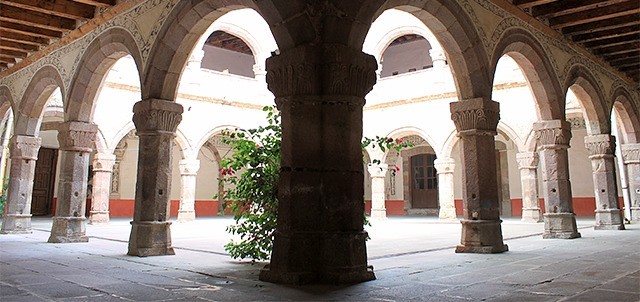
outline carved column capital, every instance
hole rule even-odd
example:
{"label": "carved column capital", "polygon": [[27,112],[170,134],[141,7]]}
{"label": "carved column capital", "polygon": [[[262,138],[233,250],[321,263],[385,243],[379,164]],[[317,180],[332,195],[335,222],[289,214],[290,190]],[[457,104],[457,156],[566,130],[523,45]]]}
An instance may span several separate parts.
{"label": "carved column capital", "polygon": [[138,135],[142,135],[152,133],[169,133],[174,134],[182,118],[183,106],[175,102],[159,99],[146,99],[138,102],[134,104],[133,111],[134,112],[133,119]]}
{"label": "carved column capital", "polygon": [[493,136],[497,134],[497,125],[500,117],[499,114],[499,103],[494,101],[488,100],[484,98],[473,98],[475,99],[464,100],[453,102],[450,105],[451,117],[455,125],[459,135],[488,135]]}
{"label": "carved column capital", "polygon": [[537,169],[537,168],[539,161],[539,157],[537,153],[535,152],[521,152],[516,154],[516,160],[518,164],[518,168],[521,169]]}
{"label": "carved column capital", "polygon": [[197,175],[200,165],[200,160],[184,159],[180,160],[179,164],[180,174],[184,176],[189,175]]}
{"label": "carved column capital", "polygon": [[354,96],[361,100],[372,88],[375,83],[377,64],[374,57],[357,50],[339,44],[324,44],[319,47],[314,45],[305,45],[285,51],[278,55],[268,58],[266,64],[268,86],[277,98],[284,98],[292,96],[334,95],[347,96]]}
{"label": "carved column capital", "polygon": [[435,159],[434,164],[435,169],[437,170],[437,174],[453,174],[454,172],[455,166],[455,162],[453,158],[447,157],[442,157],[444,158],[439,158]]}
{"label": "carved column capital", "polygon": [[608,134],[599,134],[597,135],[589,135],[584,138],[585,146],[588,151],[590,158],[613,157],[615,152],[616,144],[615,137]]}
{"label": "carved column capital", "polygon": [[112,154],[101,153],[97,153],[94,157],[93,162],[93,171],[96,172],[107,172],[111,173],[113,171],[113,167],[116,161],[116,156]]}
{"label": "carved column capital", "polygon": [[372,178],[382,178],[386,177],[386,174],[388,170],[388,164],[383,164],[385,163],[379,164],[375,164],[371,163],[369,164],[368,165],[368,171]]}
{"label": "carved column capital", "polygon": [[625,164],[640,164],[640,143],[637,143],[633,144],[622,144],[621,147],[621,151],[623,160]]}
{"label": "carved column capital", "polygon": [[99,127],[95,124],[85,122],[69,121],[60,124],[58,128],[58,139],[61,150],[81,152],[88,153],[92,152],[96,136]]}
{"label": "carved column capital", "polygon": [[10,155],[12,159],[17,159],[36,160],[41,143],[41,138],[39,137],[20,135],[14,135],[10,141]]}
{"label": "carved column capital", "polygon": [[533,123],[533,129],[535,132],[535,138],[538,144],[539,148],[569,148],[571,136],[571,130],[570,123],[563,120],[549,120]]}

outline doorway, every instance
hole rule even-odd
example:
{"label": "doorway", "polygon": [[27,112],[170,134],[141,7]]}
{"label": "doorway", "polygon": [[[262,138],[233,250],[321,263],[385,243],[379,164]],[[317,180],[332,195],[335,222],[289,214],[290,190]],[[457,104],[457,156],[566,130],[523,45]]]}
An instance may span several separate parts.
{"label": "doorway", "polygon": [[36,216],[51,215],[52,213],[54,190],[58,151],[57,149],[44,148],[40,148],[38,154],[38,158],[36,162],[32,198],[31,211],[32,215]]}

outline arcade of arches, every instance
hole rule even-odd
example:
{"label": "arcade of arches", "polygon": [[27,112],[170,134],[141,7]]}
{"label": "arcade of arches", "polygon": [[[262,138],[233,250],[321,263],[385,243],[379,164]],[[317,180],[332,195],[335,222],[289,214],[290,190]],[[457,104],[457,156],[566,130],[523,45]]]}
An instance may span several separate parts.
{"label": "arcade of arches", "polygon": [[[138,0],[121,2],[46,49],[0,72],[0,108],[4,114],[2,170],[8,177],[7,201],[1,227],[2,234],[30,233],[32,215],[52,215],[51,243],[87,242],[86,224],[108,223],[111,216],[132,218],[128,254],[134,256],[173,255],[170,230],[173,217],[180,223],[224,212],[224,200],[213,199],[219,191],[219,161],[231,152],[218,136],[223,129],[256,127],[263,119],[262,106],[276,104],[282,115],[283,134],[278,225],[270,265],[261,271],[260,280],[284,283],[325,282],[361,282],[375,277],[368,265],[362,214],[365,210],[374,220],[393,215],[432,215],[462,222],[461,240],[455,252],[500,253],[508,250],[502,239],[501,217],[517,216],[527,223],[539,223],[544,238],[579,238],[575,215],[593,217],[596,229],[624,230],[624,220],[640,222],[640,96],[637,83],[520,11],[485,0],[427,1],[179,1]],[[361,143],[362,136],[410,140],[414,146],[396,153],[367,148],[363,165]]]}

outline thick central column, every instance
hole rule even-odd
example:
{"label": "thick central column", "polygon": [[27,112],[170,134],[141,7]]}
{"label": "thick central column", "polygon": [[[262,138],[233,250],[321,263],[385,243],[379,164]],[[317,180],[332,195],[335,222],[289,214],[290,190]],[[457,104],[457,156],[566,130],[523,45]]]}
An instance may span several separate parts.
{"label": "thick central column", "polygon": [[90,224],[107,224],[109,221],[109,212],[110,192],[112,172],[116,160],[116,156],[112,154],[100,153],[96,153],[93,161],[92,196],[92,200],[89,221]]}
{"label": "thick central column", "polygon": [[60,168],[56,209],[51,232],[48,242],[53,243],[64,243],[87,242],[85,219],[85,214],[87,194],[87,187],[90,157],[98,129],[97,125],[84,122],[71,121],[60,124],[58,131],[58,141],[60,145]]}
{"label": "thick central column", "polygon": [[264,281],[283,283],[351,283],[375,279],[372,269],[368,267],[365,241],[368,235],[363,228],[364,202],[364,180],[361,143],[362,135],[362,110],[365,102],[364,97],[371,89],[375,81],[376,62],[374,57],[341,45],[326,44],[319,46],[305,45],[284,52],[267,60],[267,79],[269,87],[276,97],[276,102],[281,113],[282,127],[281,166],[279,189],[278,221],[270,265],[261,272],[260,279]]}
{"label": "thick central column", "polygon": [[596,203],[595,218],[595,224],[594,228],[597,230],[624,230],[625,228],[622,219],[618,199],[615,163],[615,137],[607,134],[585,136],[585,145],[589,153],[589,158],[591,159]]}
{"label": "thick central column", "polygon": [[177,220],[179,222],[185,222],[194,221],[196,217],[195,214],[195,204],[196,182],[197,171],[199,170],[200,165],[200,161],[196,159],[185,159],[180,161],[179,166],[180,167],[181,183],[180,202]]}
{"label": "thick central column", "polygon": [[516,154],[516,160],[520,171],[522,191],[522,222],[537,223],[542,221],[542,216],[539,204],[538,188],[537,169],[539,158],[537,152],[522,152]]}
{"label": "thick central column", "polygon": [[499,195],[496,166],[495,145],[495,138],[499,116],[499,103],[482,98],[457,101],[450,104],[452,118],[460,138],[462,156],[463,184],[463,211],[461,244],[456,247],[456,253],[498,253],[507,251],[508,247],[503,242],[501,228]]}
{"label": "thick central column", "polygon": [[631,219],[635,221],[640,221],[640,143],[635,143],[633,144],[625,144],[621,145],[621,150],[623,161],[626,167],[629,186]]}
{"label": "thick central column", "polygon": [[457,218],[454,198],[454,181],[453,176],[455,165],[453,158],[447,157],[437,158],[434,162],[438,177],[438,185],[439,203],[440,207],[439,212],[439,220],[454,220]]}
{"label": "thick central column", "polygon": [[386,209],[385,202],[386,198],[385,193],[385,179],[388,169],[388,164],[368,164],[368,171],[371,177],[372,204],[371,211],[371,219],[383,220],[387,218],[386,213]]}
{"label": "thick central column", "polygon": [[36,162],[39,149],[41,145],[41,138],[37,137],[20,135],[14,135],[10,141],[10,156],[11,160],[9,184],[2,226],[0,233],[5,234],[23,234],[32,232],[31,223],[31,203]]}
{"label": "thick central column", "polygon": [[539,150],[542,171],[543,185],[543,195],[545,203],[545,211],[544,216],[545,230],[543,234],[543,238],[556,238],[567,239],[578,238],[581,236],[577,229],[575,217],[573,210],[571,187],[569,179],[568,149],[571,136],[570,124],[562,120],[550,120],[538,122],[533,125]]}
{"label": "thick central column", "polygon": [[136,103],[133,108],[133,119],[139,140],[138,164],[134,216],[129,242],[128,255],[143,256],[174,255],[174,251],[171,245],[170,223],[167,219],[169,215],[169,205],[172,165],[172,151],[175,132],[182,117],[183,108],[179,103],[158,99],[147,99]]}

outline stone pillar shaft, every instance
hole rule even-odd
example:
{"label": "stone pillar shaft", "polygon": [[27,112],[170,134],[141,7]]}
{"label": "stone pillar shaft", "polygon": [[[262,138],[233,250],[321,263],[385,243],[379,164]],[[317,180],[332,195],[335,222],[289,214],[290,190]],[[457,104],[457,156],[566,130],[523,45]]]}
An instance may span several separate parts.
{"label": "stone pillar shaft", "polygon": [[510,192],[507,150],[497,150],[497,159],[496,157],[497,164],[498,182],[500,198],[499,199],[501,203],[500,207],[500,211],[501,217],[512,217],[512,208]]}
{"label": "stone pillar shaft", "polygon": [[169,215],[170,200],[172,151],[175,132],[181,120],[183,109],[180,104],[170,101],[158,99],[146,99],[135,104],[133,110],[133,119],[139,139],[139,150],[134,215],[128,250],[128,255],[143,256],[174,255],[174,251],[171,245],[170,223],[167,219]]}
{"label": "stone pillar shaft", "polygon": [[9,184],[2,226],[0,233],[5,234],[23,234],[32,232],[31,223],[31,203],[36,162],[39,149],[41,145],[41,138],[37,137],[20,135],[14,135],[10,141],[10,156],[11,160]]}
{"label": "stone pillar shaft", "polygon": [[97,125],[91,123],[71,121],[60,124],[58,131],[58,139],[60,146],[61,161],[59,177],[56,209],[51,232],[48,242],[53,243],[64,243],[87,242],[85,219],[87,192],[88,171],[90,159],[90,152],[92,152],[96,134],[98,130]]}
{"label": "stone pillar shaft", "polygon": [[635,221],[640,221],[640,143],[635,143],[633,144],[624,144],[621,146],[621,150],[623,161],[626,167],[629,186],[631,219]]}
{"label": "stone pillar shaft", "polygon": [[269,88],[276,97],[276,103],[281,113],[282,127],[281,167],[279,187],[278,225],[276,231],[270,265],[261,272],[260,279],[264,281],[283,283],[351,283],[375,279],[374,273],[368,268],[365,241],[367,235],[363,228],[364,202],[364,180],[361,145],[362,131],[362,113],[364,98],[375,82],[376,61],[373,57],[341,45],[327,44],[323,45],[305,45],[285,51],[267,60],[267,80]]}
{"label": "stone pillar shaft", "polygon": [[110,218],[109,215],[110,191],[112,172],[116,160],[116,156],[112,154],[99,153],[94,156],[93,167],[92,201],[91,205],[89,221],[90,224],[107,224]]}
{"label": "stone pillar shaft", "polygon": [[571,136],[570,124],[562,120],[551,120],[538,122],[534,124],[534,129],[539,148],[543,182],[543,195],[545,202],[545,212],[544,216],[545,228],[543,238],[559,238],[566,239],[577,238],[581,236],[578,232],[572,202],[571,185],[569,179],[568,149]]}
{"label": "stone pillar shaft", "polygon": [[368,164],[368,170],[371,176],[372,200],[371,215],[372,219],[383,220],[387,218],[386,213],[386,208],[385,203],[386,199],[385,192],[385,179],[388,169],[388,164]]}
{"label": "stone pillar shaft", "polygon": [[596,200],[595,221],[595,230],[624,230],[625,228],[622,219],[618,200],[616,174],[615,170],[615,137],[607,134],[585,136],[585,145],[589,153],[592,165],[594,185],[594,192]]}
{"label": "stone pillar shaft", "polygon": [[537,153],[533,152],[522,152],[515,155],[520,171],[522,191],[522,222],[537,223],[542,221],[542,216],[539,204],[538,188],[537,169],[539,158]]}
{"label": "stone pillar shaft", "polygon": [[462,153],[463,185],[463,211],[461,244],[457,246],[456,252],[483,253],[499,253],[509,250],[503,241],[499,211],[499,204],[495,149],[495,138],[499,114],[499,103],[481,98],[477,98],[450,103],[452,119],[456,127],[460,140]]}
{"label": "stone pillar shaft", "polygon": [[433,162],[438,176],[438,185],[439,203],[440,207],[439,212],[439,220],[454,220],[457,218],[455,206],[454,193],[454,181],[453,176],[455,165],[453,158],[447,157],[443,158],[438,158]]}
{"label": "stone pillar shaft", "polygon": [[200,164],[200,160],[181,160],[180,163],[181,185],[180,202],[177,220],[179,222],[187,222],[195,220],[195,204],[196,182],[197,171],[198,171]]}

